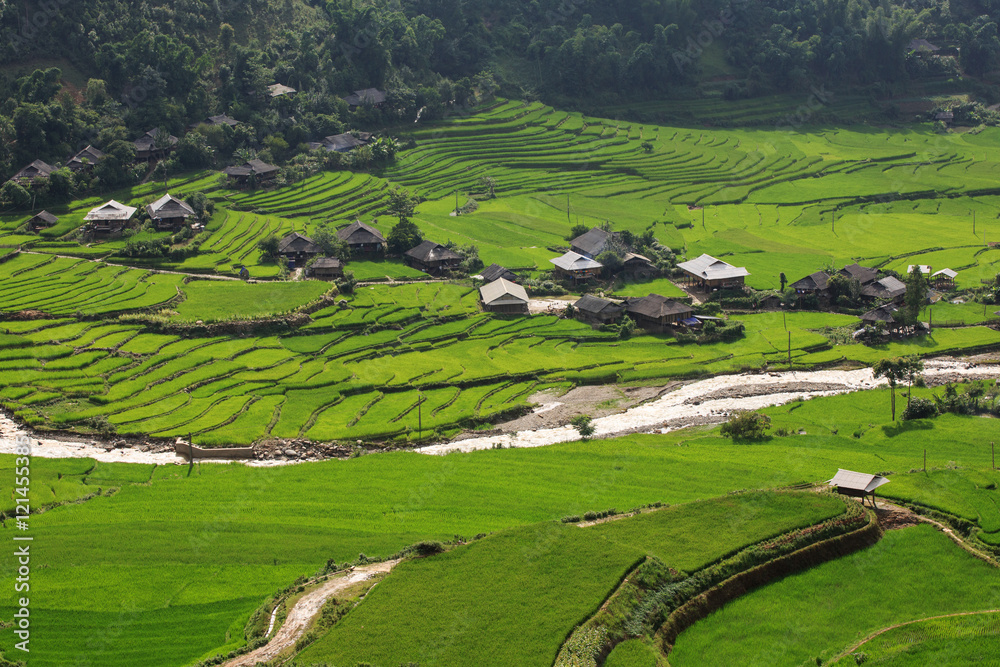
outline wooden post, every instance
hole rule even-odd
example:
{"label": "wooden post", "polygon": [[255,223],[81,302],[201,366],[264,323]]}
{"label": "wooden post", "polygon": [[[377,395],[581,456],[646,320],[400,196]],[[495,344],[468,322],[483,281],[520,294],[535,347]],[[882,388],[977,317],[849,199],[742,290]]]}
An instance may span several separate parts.
{"label": "wooden post", "polygon": [[923,454],[924,459],[923,460],[923,470],[926,474],[926,449],[925,447]]}
{"label": "wooden post", "polygon": [[422,406],[423,398],[418,393],[418,440],[422,439]]}
{"label": "wooden post", "polygon": [[783,317],[783,326],[787,331],[787,323],[786,312],[784,311],[782,311]]}
{"label": "wooden post", "polygon": [[706,208],[702,207],[702,222],[703,230],[705,227],[705,209]]}
{"label": "wooden post", "polygon": [[995,444],[992,440],[991,443],[991,457],[992,461],[991,463],[991,467],[994,471],[996,469],[995,462]]}
{"label": "wooden post", "polygon": [[791,333],[792,332],[788,331],[788,359],[789,369],[790,371],[792,367],[791,352]]}
{"label": "wooden post", "polygon": [[567,220],[569,224],[573,224],[570,216],[570,195],[571,194],[567,193]]}

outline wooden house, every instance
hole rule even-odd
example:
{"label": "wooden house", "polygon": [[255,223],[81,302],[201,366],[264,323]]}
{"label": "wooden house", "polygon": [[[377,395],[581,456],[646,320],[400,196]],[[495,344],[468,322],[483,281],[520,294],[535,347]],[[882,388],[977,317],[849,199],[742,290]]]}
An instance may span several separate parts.
{"label": "wooden house", "polygon": [[868,267],[864,267],[854,263],[841,269],[838,273],[846,278],[859,281],[861,285],[866,285],[876,280],[878,273],[876,269]]}
{"label": "wooden house", "polygon": [[860,497],[863,505],[866,497],[870,497],[873,508],[875,504],[875,489],[891,481],[883,476],[863,473],[838,468],[837,474],[826,483],[836,487],[839,494],[851,497]]}
{"label": "wooden house", "polygon": [[634,279],[645,280],[654,277],[657,273],[656,267],[651,260],[644,256],[630,252],[624,256],[622,273],[626,276]]}
{"label": "wooden house", "polygon": [[436,275],[448,270],[455,269],[461,265],[462,257],[447,247],[429,240],[425,241],[405,253],[404,258],[407,264],[412,267],[430,274]]}
{"label": "wooden house", "polygon": [[662,331],[668,328],[679,324],[693,315],[694,309],[684,303],[678,302],[656,294],[651,294],[645,297],[625,299],[625,310],[635,321],[638,326],[655,331]]}
{"label": "wooden house", "polygon": [[331,135],[324,138],[319,145],[329,151],[336,152],[345,153],[370,143],[373,134],[365,132],[366,133],[344,133],[336,135]]}
{"label": "wooden house", "polygon": [[234,127],[240,124],[241,122],[225,114],[220,114],[222,115],[210,116],[204,120],[205,124],[213,126],[225,126]]}
{"label": "wooden house", "polygon": [[607,324],[615,322],[620,319],[625,310],[625,306],[610,300],[586,294],[573,304],[577,319],[594,325]]}
{"label": "wooden house", "polygon": [[529,298],[526,291],[521,285],[500,278],[481,287],[480,292],[482,306],[485,311],[504,314],[528,314],[528,304]]}
{"label": "wooden house", "polygon": [[863,287],[861,293],[862,297],[870,301],[886,300],[896,303],[901,303],[906,293],[906,284],[892,276],[888,276]]}
{"label": "wooden house", "polygon": [[352,110],[362,106],[379,107],[383,105],[387,99],[386,93],[375,88],[366,88],[368,89],[357,90],[343,98],[344,100]]}
{"label": "wooden house", "polygon": [[745,267],[736,267],[704,253],[696,259],[684,262],[677,265],[685,274],[689,283],[695,284],[704,289],[732,288],[743,289],[746,276],[750,275]]}
{"label": "wooden house", "polygon": [[618,234],[606,231],[597,227],[594,227],[585,233],[573,239],[570,243],[570,248],[573,252],[587,257],[594,258],[606,249],[608,245]]}
{"label": "wooden house", "polygon": [[815,295],[819,296],[825,294],[827,289],[830,276],[825,272],[820,271],[809,275],[791,284],[790,287],[795,290],[797,295]]}
{"label": "wooden house", "polygon": [[386,240],[379,230],[359,220],[337,231],[337,237],[349,247],[351,251],[360,253],[383,252],[386,247]]}
{"label": "wooden house", "polygon": [[196,216],[195,211],[184,201],[167,194],[156,201],[146,206],[146,211],[152,221],[157,231],[176,231],[183,227],[188,219]]}
{"label": "wooden house", "polygon": [[95,236],[114,236],[120,234],[137,211],[137,208],[124,205],[114,200],[112,200],[89,211],[83,220],[88,223],[86,229]]}
{"label": "wooden house", "polygon": [[52,214],[47,211],[43,210],[28,220],[27,224],[30,230],[36,233],[42,229],[50,228],[58,222],[58,217]]}
{"label": "wooden house", "polygon": [[296,89],[289,86],[278,83],[275,83],[267,86],[269,96],[273,98],[290,95],[296,93]]}
{"label": "wooden house", "polygon": [[344,273],[343,264],[339,258],[325,257],[318,258],[309,268],[312,277],[323,280],[331,280],[343,277]]}
{"label": "wooden house", "polygon": [[136,149],[136,159],[141,160],[146,160],[161,159],[167,156],[176,146],[179,140],[174,136],[159,128],[155,128],[147,132],[141,137],[133,142]]}
{"label": "wooden house", "polygon": [[880,322],[883,323],[887,331],[891,333],[900,331],[905,327],[904,323],[897,317],[898,313],[897,306],[890,304],[886,304],[869,311],[861,315],[861,319],[866,325],[875,326]]}
{"label": "wooden house", "polygon": [[933,273],[931,277],[931,281],[934,286],[939,289],[952,289],[955,285],[954,281],[957,276],[957,272],[949,268],[945,268]]}
{"label": "wooden house", "polygon": [[279,174],[279,167],[264,162],[258,159],[253,159],[241,165],[226,167],[222,172],[227,175],[230,182],[234,182],[240,187],[255,187],[272,181]]}
{"label": "wooden house", "polygon": [[501,278],[510,282],[519,283],[521,279],[515,273],[498,264],[494,263],[480,272],[481,278],[487,283],[492,282]]}
{"label": "wooden house", "polygon": [[561,256],[550,260],[555,266],[555,272],[557,276],[570,279],[575,282],[585,282],[599,275],[602,269],[602,264],[591,258],[572,251],[570,251]]}
{"label": "wooden house", "polygon": [[103,152],[89,145],[73,156],[67,161],[66,166],[74,172],[89,171],[100,161],[105,157]]}
{"label": "wooden house", "polygon": [[47,179],[56,168],[40,160],[35,160],[14,175],[10,180],[15,182],[24,187],[29,187],[34,183],[36,179]]}
{"label": "wooden house", "polygon": [[278,253],[288,261],[289,268],[294,268],[300,263],[305,263],[307,260],[320,253],[320,247],[310,238],[297,232],[293,232],[283,237],[279,242]]}

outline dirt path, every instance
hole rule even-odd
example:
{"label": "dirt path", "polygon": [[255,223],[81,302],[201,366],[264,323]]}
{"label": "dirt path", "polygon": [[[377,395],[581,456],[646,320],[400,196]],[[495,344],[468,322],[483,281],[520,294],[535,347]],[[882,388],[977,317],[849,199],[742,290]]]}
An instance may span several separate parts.
{"label": "dirt path", "polygon": [[967,612],[963,612],[927,617],[899,623],[894,625],[883,628],[867,636],[833,658],[828,664],[834,664],[851,654],[855,652],[865,644],[885,633],[898,628],[921,622],[956,617],[1000,613],[1000,609],[987,610]]}
{"label": "dirt path", "polygon": [[249,667],[272,660],[282,652],[292,647],[305,632],[311,621],[320,611],[325,603],[338,593],[353,585],[367,580],[377,573],[388,573],[399,561],[388,561],[356,568],[346,575],[330,580],[323,585],[300,598],[287,616],[283,625],[267,645],[224,663],[222,667]]}
{"label": "dirt path", "polygon": [[915,513],[905,507],[880,499],[876,503],[877,510],[886,510],[892,513],[905,516],[909,523],[904,522],[899,525],[890,525],[889,528],[904,527],[920,522],[931,524],[946,535],[961,548],[971,555],[995,567],[1000,567],[1000,563],[991,555],[975,548],[960,536],[949,526],[932,518]]}

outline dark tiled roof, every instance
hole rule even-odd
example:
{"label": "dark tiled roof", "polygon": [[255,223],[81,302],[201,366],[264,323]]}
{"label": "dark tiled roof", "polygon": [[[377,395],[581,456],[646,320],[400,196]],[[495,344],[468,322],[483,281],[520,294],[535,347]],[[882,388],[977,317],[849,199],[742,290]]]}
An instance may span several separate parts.
{"label": "dark tiled roof", "polygon": [[338,238],[349,245],[372,244],[385,244],[385,237],[375,228],[367,224],[360,221],[356,221],[350,225],[337,231]]}
{"label": "dark tiled roof", "polygon": [[861,317],[862,321],[869,322],[876,322],[881,321],[891,323],[897,322],[894,316],[898,309],[894,306],[888,305],[884,305],[865,313]]}
{"label": "dark tiled roof", "polygon": [[146,211],[150,218],[157,219],[164,219],[195,216],[195,212],[187,203],[168,194],[166,194],[158,200],[146,206]]}
{"label": "dark tiled roof", "polygon": [[878,298],[895,298],[906,293],[906,284],[892,276],[888,276],[880,280],[865,286],[862,290],[862,295],[867,297]]}
{"label": "dark tiled roof", "polygon": [[315,269],[334,269],[342,267],[341,259],[329,257],[323,257],[316,260],[312,266]]}
{"label": "dark tiled roof", "polygon": [[66,164],[71,168],[87,166],[95,164],[105,156],[103,152],[89,145],[69,159]]}
{"label": "dark tiled roof", "polygon": [[586,294],[573,304],[576,309],[588,313],[597,314],[605,311],[609,308],[611,312],[621,312],[623,306],[612,301],[588,294]]}
{"label": "dark tiled roof", "polygon": [[856,279],[864,285],[875,280],[877,276],[877,270],[873,268],[864,267],[856,263],[845,267],[837,273],[851,279]]}
{"label": "dark tiled roof", "polygon": [[579,253],[595,257],[603,251],[612,235],[612,234],[596,227],[573,239],[570,243],[573,250]]}
{"label": "dark tiled roof", "polygon": [[13,179],[21,179],[30,180],[36,177],[48,177],[56,168],[40,160],[35,160],[14,175]]}
{"label": "dark tiled roof", "polygon": [[331,151],[340,152],[346,152],[358,147],[368,144],[367,140],[357,137],[350,133],[343,133],[341,134],[328,136],[323,139],[322,145]]}
{"label": "dark tiled roof", "polygon": [[656,294],[651,294],[645,297],[626,300],[626,308],[628,312],[637,314],[652,318],[658,318],[670,315],[686,315],[694,312],[690,306]]}
{"label": "dark tiled roof", "polygon": [[28,222],[33,222],[37,221],[52,225],[56,224],[58,220],[58,217],[52,214],[47,211],[43,210],[31,218]]}
{"label": "dark tiled roof", "polygon": [[461,260],[461,256],[446,247],[432,241],[426,240],[416,247],[406,252],[405,255],[425,263],[438,262],[452,260]]}
{"label": "dark tiled roof", "polygon": [[224,125],[235,126],[239,124],[239,121],[224,114],[211,116],[206,119],[206,123],[213,125]]}
{"label": "dark tiled roof", "polygon": [[386,93],[375,88],[369,88],[361,90],[357,90],[343,99],[351,106],[374,105],[380,104],[386,101]]}
{"label": "dark tiled roof", "polygon": [[292,232],[280,240],[279,245],[279,252],[283,253],[294,252],[315,253],[319,253],[319,247],[314,243],[312,239],[297,232]]}
{"label": "dark tiled roof", "polygon": [[821,291],[827,288],[829,276],[826,272],[816,272],[791,284],[790,287],[797,290],[816,291]]}
{"label": "dark tiled roof", "polygon": [[503,278],[512,282],[517,282],[517,276],[513,272],[498,264],[494,263],[480,272],[480,274],[486,282],[492,282],[500,278]]}

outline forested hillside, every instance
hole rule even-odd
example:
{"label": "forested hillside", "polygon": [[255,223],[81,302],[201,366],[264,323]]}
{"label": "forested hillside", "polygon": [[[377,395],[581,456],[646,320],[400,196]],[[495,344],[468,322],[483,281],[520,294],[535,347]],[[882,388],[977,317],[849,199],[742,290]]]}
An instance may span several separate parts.
{"label": "forested hillside", "polygon": [[[231,158],[238,149],[268,151],[266,157],[280,163],[296,154],[306,142],[354,128],[370,130],[441,116],[495,92],[567,106],[589,107],[702,96],[709,93],[732,100],[775,93],[839,87],[885,99],[928,77],[963,81],[981,103],[995,102],[990,76],[1000,60],[1000,42],[989,2],[826,0],[640,0],[616,3],[591,0],[187,0],[49,0],[48,2],[0,1],[0,175],[6,178],[35,158],[57,164],[90,143],[116,158],[101,164],[99,176],[106,185],[132,181],[127,143],[156,126],[177,134],[210,115],[225,113],[244,123],[233,132],[221,129],[180,148],[185,167]],[[342,98],[356,89],[384,89],[389,99],[377,109],[361,107],[352,112]],[[270,97],[266,87],[276,82],[297,89],[295,96]],[[913,49],[915,38],[932,40],[935,51]]]}

